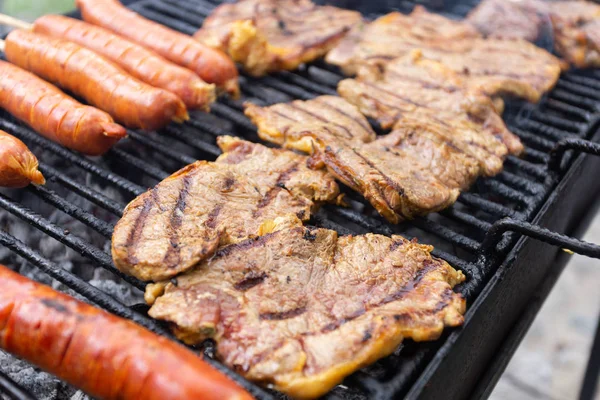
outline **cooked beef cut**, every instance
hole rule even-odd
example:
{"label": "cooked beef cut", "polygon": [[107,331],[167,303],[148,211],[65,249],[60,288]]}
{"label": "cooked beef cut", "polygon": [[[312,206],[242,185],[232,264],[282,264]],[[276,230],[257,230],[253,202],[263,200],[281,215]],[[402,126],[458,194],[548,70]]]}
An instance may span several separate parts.
{"label": "cooked beef cut", "polygon": [[364,22],[354,27],[348,35],[333,49],[326,55],[326,61],[331,64],[340,66],[347,75],[354,75],[361,64],[368,62],[386,62],[392,59],[405,54],[416,48],[429,48],[443,50],[452,42],[460,43],[464,40],[477,38],[481,36],[474,27],[466,23],[449,19],[439,15],[427,12],[423,7],[417,6],[409,16],[395,11],[385,15],[369,23]]}
{"label": "cooked beef cut", "polygon": [[[322,103],[322,98],[263,107],[247,104],[246,113],[258,127],[259,135],[264,139],[311,154],[311,167],[316,168],[326,167],[330,174],[365,197],[381,215],[393,223],[441,210],[453,204],[461,190],[468,188],[479,175],[492,175],[501,171],[504,157],[509,153],[507,147],[502,141],[505,137],[513,140],[512,145],[515,149],[521,142],[507,130],[499,116],[494,112],[487,97],[477,100],[477,96],[461,94],[457,86],[460,82],[445,70],[439,70],[443,77],[439,87],[435,82],[436,72],[411,76],[407,67],[404,86],[376,90],[378,82],[356,89],[363,82],[356,80],[349,80],[354,86],[345,94],[356,100],[365,113],[374,117],[389,116],[389,125],[395,123],[393,133],[377,138],[369,128],[366,120],[353,105],[338,98],[339,103],[345,102],[345,114],[353,117],[346,121],[346,129],[340,129],[335,118],[322,118],[315,106]],[[315,107],[315,112],[309,115],[299,110]],[[429,71],[426,69],[412,68],[416,71]],[[357,96],[351,96],[350,90],[354,90]]]}
{"label": "cooked beef cut", "polygon": [[521,39],[533,42],[538,39],[540,32],[545,24],[550,25],[549,15],[544,11],[546,3],[540,0],[518,0],[514,1],[498,0],[484,0],[468,14],[466,21],[474,25],[483,36],[505,39]]}
{"label": "cooked beef cut", "polygon": [[152,317],[171,323],[176,335],[190,345],[211,337],[217,342],[217,356],[227,365],[249,379],[265,384],[273,384],[275,388],[295,398],[314,398],[324,394],[349,374],[393,352],[405,337],[420,341],[437,339],[445,326],[457,326],[463,322],[466,301],[451,289],[465,279],[463,273],[454,269],[444,261],[431,256],[432,247],[409,241],[399,236],[388,237],[374,234],[338,237],[336,231],[296,227],[280,230],[220,249],[214,257],[168,283],[149,285],[149,300],[156,299],[149,312]]}
{"label": "cooked beef cut", "polygon": [[[561,72],[561,64],[559,60],[544,50],[522,40],[481,39],[475,35],[459,34],[449,35],[442,29],[429,28],[428,25],[420,26],[423,16],[428,14],[424,9],[418,8],[409,17],[398,13],[392,13],[380,18],[347,36],[326,58],[327,62],[340,66],[348,74],[356,74],[364,65],[373,65],[383,69],[393,59],[404,56],[413,50],[420,49],[427,58],[440,62],[465,79],[467,85],[492,97],[500,95],[510,95],[520,97],[532,102],[537,102],[543,94],[554,86]],[[461,26],[467,31],[468,23],[448,20],[449,24]],[[421,35],[413,33],[421,27],[429,34]]]}
{"label": "cooked beef cut", "polygon": [[504,157],[508,154],[520,154],[523,150],[523,146],[519,139],[508,130],[501,118],[495,111],[494,105],[488,97],[466,87],[460,77],[440,63],[423,58],[420,53],[415,51],[390,63],[383,74],[377,77],[372,68],[363,69],[358,78],[340,81],[338,92],[348,101],[356,105],[362,113],[377,120],[385,129],[394,126],[400,127],[404,124],[419,124],[424,129],[434,129],[451,143],[479,161],[486,175],[494,175],[501,170]]}
{"label": "cooked beef cut", "polygon": [[215,162],[223,164],[236,165],[239,173],[253,180],[258,180],[268,187],[279,186],[284,186],[286,190],[296,197],[309,199],[314,202],[331,202],[340,189],[332,178],[323,172],[316,172],[306,167],[306,157],[286,150],[270,148],[230,136],[221,136],[216,139],[219,146],[223,153]]}
{"label": "cooked beef cut", "polygon": [[564,58],[570,63],[579,68],[592,67],[600,67],[600,5],[590,2],[575,2],[561,1],[548,4],[554,32],[554,43],[556,52]]}
{"label": "cooked beef cut", "polygon": [[193,36],[198,40],[210,46],[225,51],[237,62],[241,63],[247,72],[256,76],[279,70],[294,70],[302,63],[311,61],[324,55],[355,25],[362,20],[360,13],[329,6],[317,6],[309,0],[241,0],[233,3],[219,5],[205,20],[202,28]]}
{"label": "cooked beef cut", "polygon": [[375,133],[366,119],[357,108],[340,97],[332,96],[321,96],[307,101],[293,101],[289,103],[281,103],[266,107],[259,107],[250,103],[245,104],[245,113],[259,128],[259,136],[263,139],[289,148],[312,153],[312,142],[310,138],[311,131],[323,130],[334,136],[353,142],[369,142],[375,139]]}
{"label": "cooked beef cut", "polygon": [[467,20],[473,24],[485,36],[495,38],[518,38],[534,42],[544,34],[553,34],[554,46],[557,53],[570,63],[580,68],[600,66],[600,5],[586,1],[562,1],[520,0],[514,1],[492,0],[484,0],[468,15]]}
{"label": "cooked beef cut", "polygon": [[[252,114],[261,117],[253,120],[258,123],[260,136],[270,141],[271,136],[262,132],[275,133],[274,137],[302,138],[291,142],[287,141],[283,144],[297,149],[301,139],[302,148],[311,155],[311,165],[315,168],[326,167],[330,174],[365,197],[381,215],[393,223],[443,209],[454,203],[461,189],[469,186],[480,173],[480,167],[477,161],[448,142],[433,124],[408,123],[391,134],[368,143],[339,135],[325,125],[313,124],[310,119],[303,123],[285,122],[273,117],[273,107],[282,108],[282,104],[269,107],[251,106]],[[304,103],[296,100],[296,104]]]}
{"label": "cooked beef cut", "polygon": [[407,122],[398,125],[390,134],[380,137],[375,141],[367,145],[367,148],[377,149],[381,151],[390,152],[398,156],[408,156],[422,167],[429,171],[443,184],[452,189],[467,190],[482,172],[481,164],[473,157],[464,152],[448,141],[446,137],[431,125],[424,125],[417,122],[413,123]]}
{"label": "cooked beef cut", "polygon": [[[222,138],[221,143],[227,152],[215,163],[199,161],[180,170],[131,202],[127,207],[122,218],[115,227],[112,240],[112,255],[116,266],[122,271],[145,281],[167,279],[187,270],[214,254],[219,246],[240,241],[260,233],[264,222],[280,217],[291,217],[308,220],[311,212],[320,201],[334,200],[338,195],[339,189],[333,178],[324,171],[313,171],[306,166],[307,157],[286,150],[270,149],[263,146],[231,138]],[[260,162],[251,162],[251,153],[256,153]]]}
{"label": "cooked beef cut", "polygon": [[[378,140],[367,144],[358,145],[344,141],[338,138],[333,138],[324,133],[314,135],[315,150],[312,160],[315,165],[324,165],[330,173],[343,183],[364,196],[382,216],[392,223],[398,223],[406,219],[410,219],[447,208],[455,202],[460,192],[458,188],[462,186],[445,182],[466,180],[470,173],[450,177],[446,174],[442,177],[436,175],[430,166],[444,166],[444,150],[439,144],[421,137],[427,144],[412,143],[408,140],[401,142],[405,145],[393,148],[380,144]],[[428,153],[432,148],[437,150],[432,154]],[[403,135],[398,133],[397,139]]]}

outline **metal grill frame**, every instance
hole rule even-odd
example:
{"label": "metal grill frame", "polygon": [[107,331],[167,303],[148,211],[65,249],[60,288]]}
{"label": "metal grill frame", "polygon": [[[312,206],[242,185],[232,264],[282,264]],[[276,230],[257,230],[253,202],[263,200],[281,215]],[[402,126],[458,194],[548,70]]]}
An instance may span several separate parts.
{"label": "metal grill frame", "polygon": [[[437,248],[434,255],[444,258],[468,276],[469,282],[460,288],[470,303],[464,327],[447,334],[438,342],[416,345],[408,342],[397,355],[376,363],[390,372],[393,367],[399,371],[383,384],[370,372],[360,371],[344,382],[350,390],[336,389],[328,397],[371,398],[384,399],[404,395],[408,398],[429,398],[434,395],[455,398],[467,397],[487,364],[495,366],[474,393],[487,393],[503,367],[501,360],[492,362],[492,354],[527,304],[528,298],[548,272],[565,265],[557,248],[510,234],[503,235],[503,229],[509,228],[598,256],[598,248],[536,228],[539,224],[555,231],[570,233],[573,228],[581,225],[582,215],[568,209],[558,216],[556,210],[575,205],[577,209],[588,209],[600,188],[600,184],[590,184],[599,162],[593,156],[568,157],[561,163],[563,150],[572,145],[578,150],[591,150],[587,141],[562,145],[550,155],[559,140],[572,135],[574,141],[589,137],[597,129],[600,116],[600,97],[589,88],[600,88],[600,76],[593,78],[575,73],[562,80],[542,106],[549,108],[551,113],[537,106],[525,106],[520,112],[530,114],[525,118],[514,117],[511,127],[528,145],[525,159],[510,157],[507,161],[508,169],[497,178],[481,181],[475,191],[463,194],[459,201],[464,208],[485,209],[494,221],[479,218],[455,206],[441,213],[445,221],[464,225],[479,232],[478,241],[431,218],[421,218],[410,224],[428,234],[442,237],[454,246],[477,257],[469,261]],[[285,101],[294,98],[306,99],[321,94],[333,94],[337,74],[322,63],[317,62],[306,70],[282,73],[260,79],[241,77],[241,83],[248,96]],[[161,326],[144,315],[144,307],[129,308],[62,269],[7,233],[0,231],[0,243],[103,308],[123,317],[131,319],[155,332],[173,338]],[[230,131],[192,119],[189,124],[195,132],[171,126],[164,130],[166,137],[150,137],[142,133],[130,131],[130,140],[182,164],[193,162],[196,158],[171,151],[165,146],[167,138],[173,138],[194,148],[199,157],[214,159],[219,153],[213,138]],[[138,288],[143,288],[144,284],[117,271],[108,255],[0,193],[0,207],[75,250]],[[100,167],[90,160],[63,149],[0,114],[0,127],[69,161],[96,177],[132,196],[137,196],[146,190],[144,186]],[[141,0],[131,7],[147,16],[190,34],[189,25],[170,19],[166,14],[189,21],[192,16],[209,12],[214,0]],[[378,217],[368,216],[354,210],[328,207],[313,219],[316,224],[346,233],[356,230],[390,234],[406,229],[391,226]],[[64,199],[50,188],[31,187],[30,193],[59,209],[109,239],[113,226]],[[51,181],[83,197],[119,218],[123,205],[57,171],[53,166],[42,164],[41,169]],[[213,114],[235,123],[237,133],[255,140],[255,129],[240,111],[240,103],[223,99],[213,107]],[[132,153],[122,146],[118,146],[108,153],[156,182],[170,173]],[[218,368],[229,374],[259,398],[272,398],[273,394],[243,380],[222,367],[219,363],[210,361]],[[481,191],[504,197],[521,206],[516,209],[477,195]],[[523,291],[523,296],[511,296],[503,308],[514,305],[502,314],[497,307],[498,299]],[[543,257],[533,258],[538,267],[527,266],[527,253],[542,251]],[[474,350],[468,346],[477,337],[486,338],[486,347]],[[400,6],[406,12],[414,3],[403,1]],[[504,216],[512,217],[512,221],[492,224]],[[495,317],[487,323],[480,321],[488,314]],[[351,201],[357,204],[362,200],[352,194]],[[465,359],[465,350],[470,356],[468,363]]]}

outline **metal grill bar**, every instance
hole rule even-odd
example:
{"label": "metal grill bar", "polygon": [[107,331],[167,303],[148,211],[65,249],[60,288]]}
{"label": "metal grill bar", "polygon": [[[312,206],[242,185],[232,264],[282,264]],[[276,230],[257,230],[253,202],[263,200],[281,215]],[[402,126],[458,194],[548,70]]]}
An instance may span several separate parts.
{"label": "metal grill bar", "polygon": [[75,181],[46,164],[40,163],[40,169],[46,177],[49,180],[58,182],[73,192],[78,194],[90,201],[109,211],[118,217],[122,216],[123,205],[107,197],[103,194],[97,191],[91,189]]}
{"label": "metal grill bar", "polygon": [[144,290],[145,284],[123,273],[114,267],[110,256],[106,253],[56,225],[35,212],[12,201],[5,196],[0,194],[0,207],[40,230],[55,239],[65,244],[96,263],[103,268],[111,272],[140,290]]}
{"label": "metal grill bar", "polygon": [[9,399],[16,400],[35,400],[34,396],[29,393],[19,386],[8,376],[0,371],[0,393],[5,394]]}
{"label": "metal grill bar", "polygon": [[42,186],[36,186],[30,185],[28,190],[48,203],[51,204],[62,211],[76,218],[88,226],[100,233],[107,238],[112,237],[113,225],[105,222],[93,216],[93,215],[86,211],[65,200],[50,189]]}

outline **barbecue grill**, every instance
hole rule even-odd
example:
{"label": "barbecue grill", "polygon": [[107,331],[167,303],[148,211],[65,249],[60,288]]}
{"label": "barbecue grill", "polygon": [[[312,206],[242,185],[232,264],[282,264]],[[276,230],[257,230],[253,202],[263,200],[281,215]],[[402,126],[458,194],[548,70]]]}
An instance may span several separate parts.
{"label": "barbecue grill", "polygon": [[[437,246],[434,253],[465,273],[468,280],[457,288],[469,301],[464,327],[447,332],[438,341],[427,343],[406,342],[392,355],[350,376],[328,395],[328,399],[459,398],[488,396],[569,257],[561,248],[600,258],[600,247],[557,233],[580,234],[586,227],[588,212],[593,211],[600,184],[594,172],[600,170],[600,146],[594,143],[600,141],[600,70],[565,72],[554,89],[537,105],[509,102],[505,116],[508,127],[527,145],[524,157],[508,157],[504,171],[493,179],[481,179],[450,209],[398,225],[387,224],[362,198],[348,191],[349,208],[326,206],[316,214],[310,224],[337,230],[341,234],[370,232],[401,235]],[[0,231],[0,243],[13,254],[0,261],[8,264],[21,258],[90,302],[122,317],[128,318],[159,334],[173,338],[163,325],[145,316],[145,304],[128,306],[92,285],[48,254],[37,238],[18,240],[14,233],[26,227],[56,241],[82,255],[90,264],[108,271],[131,287],[143,290],[145,284],[118,271],[112,263],[108,246],[115,221],[121,216],[125,204],[178,169],[198,159],[214,160],[220,153],[214,142],[217,135],[234,134],[258,142],[255,128],[243,114],[242,103],[249,100],[262,105],[333,94],[341,75],[336,69],[318,61],[293,72],[282,72],[263,78],[241,77],[242,100],[221,99],[213,107],[210,115],[195,112],[185,125],[170,125],[158,134],[129,131],[129,136],[101,159],[83,157],[43,138],[5,113],[0,113],[0,127],[18,137],[31,147],[41,161],[40,168],[49,181],[45,187],[30,187],[23,191],[0,191],[0,213],[7,221]],[[215,0],[144,0],[129,2],[130,7],[148,18],[192,35],[219,2]],[[419,2],[447,16],[463,17],[474,2],[432,0]],[[209,358],[210,362],[261,399],[282,398],[280,394],[255,386]],[[0,394],[16,400],[35,398],[0,373]],[[385,0],[368,5],[339,1],[335,4],[359,9],[369,17],[393,9]],[[415,6],[413,1],[394,2],[394,8],[407,13]],[[66,229],[63,218],[48,217],[49,210],[57,210],[75,224]],[[213,354],[210,342],[195,351]]]}

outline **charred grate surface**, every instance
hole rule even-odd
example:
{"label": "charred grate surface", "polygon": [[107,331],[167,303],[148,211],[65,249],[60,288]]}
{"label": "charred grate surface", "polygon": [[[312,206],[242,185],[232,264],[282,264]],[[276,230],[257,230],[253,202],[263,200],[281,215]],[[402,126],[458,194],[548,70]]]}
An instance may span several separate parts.
{"label": "charred grate surface", "polygon": [[[171,125],[158,133],[129,132],[129,137],[120,143],[103,158],[88,158],[65,149],[36,134],[5,113],[0,112],[0,128],[12,133],[28,144],[42,162],[41,169],[48,179],[47,187],[31,187],[24,191],[0,190],[0,207],[6,211],[0,232],[0,243],[10,251],[90,301],[121,316],[132,319],[156,332],[170,336],[161,325],[145,316],[143,305],[129,307],[64,269],[37,240],[19,240],[14,237],[20,226],[30,226],[76,252],[91,264],[109,271],[133,288],[143,289],[144,283],[120,273],[112,264],[109,245],[113,227],[128,202],[176,170],[198,159],[214,160],[220,152],[215,143],[216,137],[223,134],[234,134],[258,142],[255,128],[242,113],[243,101],[252,101],[263,105],[335,93],[337,82],[343,78],[335,68],[316,62],[293,72],[283,72],[264,78],[241,77],[243,100],[220,99],[210,114],[192,113],[191,120],[183,125]],[[342,234],[372,232],[416,237],[437,247],[434,253],[465,273],[468,280],[457,289],[472,303],[500,262],[491,263],[481,258],[480,249],[486,233],[494,222],[506,216],[530,222],[556,184],[547,167],[549,152],[558,141],[566,137],[587,138],[596,130],[600,116],[600,71],[572,71],[563,75],[556,88],[539,105],[509,104],[505,115],[509,126],[523,141],[527,150],[523,158],[508,157],[504,171],[495,178],[480,180],[448,210],[396,226],[386,223],[358,194],[348,191],[349,208],[325,207],[313,219],[312,224],[337,230]],[[406,394],[444,339],[435,342],[418,344],[407,342],[392,355],[355,374],[331,392],[328,398],[387,399]],[[143,0],[133,3],[132,8],[147,17],[191,35],[219,2],[211,0]],[[444,9],[451,16],[464,15],[474,1],[454,2]],[[253,394],[261,398],[280,397],[237,378]],[[498,246],[499,254],[506,254],[515,243],[516,236],[507,234]],[[47,210],[58,210],[74,222],[68,226],[59,218]],[[415,4],[404,0],[398,8],[408,12]],[[438,12],[443,1],[430,0],[427,4]]]}

